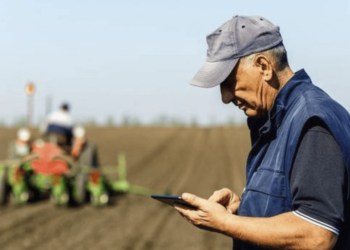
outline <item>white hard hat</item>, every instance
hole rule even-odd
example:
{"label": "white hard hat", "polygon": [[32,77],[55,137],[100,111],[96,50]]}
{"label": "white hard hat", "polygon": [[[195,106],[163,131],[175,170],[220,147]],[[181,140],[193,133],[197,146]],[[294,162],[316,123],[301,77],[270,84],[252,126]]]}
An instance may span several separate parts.
{"label": "white hard hat", "polygon": [[25,128],[22,128],[18,130],[17,134],[17,138],[23,141],[28,141],[30,139],[31,135],[30,131],[29,130]]}

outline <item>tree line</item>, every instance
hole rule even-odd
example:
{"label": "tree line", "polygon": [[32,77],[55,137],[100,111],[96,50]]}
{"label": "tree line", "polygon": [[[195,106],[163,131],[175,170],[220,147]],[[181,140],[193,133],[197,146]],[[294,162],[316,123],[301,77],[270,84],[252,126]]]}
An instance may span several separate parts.
{"label": "tree line", "polygon": [[[139,118],[127,115],[125,115],[117,122],[113,116],[109,116],[102,122],[98,121],[94,118],[81,119],[77,121],[77,124],[88,127],[137,127],[148,126],[171,127],[200,127],[201,125],[195,117],[191,118],[190,120],[186,120],[182,118],[174,117],[166,115],[160,115],[148,123],[142,122]],[[217,122],[214,118],[205,126],[221,126],[234,127],[244,125],[245,121],[235,119],[234,117],[229,117],[223,122]],[[6,122],[5,119],[0,119],[0,127],[23,127],[27,126],[27,119],[24,117],[17,117],[12,120],[12,122]],[[33,124],[32,127],[38,126],[40,124]]]}

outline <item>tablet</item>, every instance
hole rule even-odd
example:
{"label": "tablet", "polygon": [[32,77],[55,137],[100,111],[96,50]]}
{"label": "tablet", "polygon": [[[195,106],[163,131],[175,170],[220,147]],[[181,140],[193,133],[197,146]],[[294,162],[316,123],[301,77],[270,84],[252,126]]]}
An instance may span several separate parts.
{"label": "tablet", "polygon": [[172,195],[151,195],[151,197],[159,201],[169,205],[172,206],[174,206],[174,204],[179,204],[188,207],[188,208],[197,209],[197,208],[191,205],[184,201],[181,197]]}

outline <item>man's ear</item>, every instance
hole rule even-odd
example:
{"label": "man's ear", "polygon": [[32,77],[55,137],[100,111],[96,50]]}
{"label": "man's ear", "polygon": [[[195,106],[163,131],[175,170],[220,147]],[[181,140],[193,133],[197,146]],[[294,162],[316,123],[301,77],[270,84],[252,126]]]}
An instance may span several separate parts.
{"label": "man's ear", "polygon": [[255,66],[259,67],[260,72],[263,78],[266,82],[268,82],[272,81],[274,72],[273,69],[271,62],[270,62],[266,56],[262,55],[257,55],[254,61]]}

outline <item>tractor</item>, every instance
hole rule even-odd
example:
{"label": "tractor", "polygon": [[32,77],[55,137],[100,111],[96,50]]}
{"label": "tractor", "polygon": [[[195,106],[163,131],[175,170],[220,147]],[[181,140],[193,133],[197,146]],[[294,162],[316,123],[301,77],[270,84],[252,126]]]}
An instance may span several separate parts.
{"label": "tractor", "polygon": [[124,153],[119,153],[117,171],[118,177],[117,181],[111,182],[102,174],[101,169],[98,165],[97,155],[95,146],[87,141],[84,127],[76,127],[73,134],[74,136],[72,147],[64,147],[63,138],[56,134],[50,134],[33,141],[31,139],[30,133],[28,129],[20,129],[17,134],[17,139],[10,148],[9,159],[0,165],[0,205],[5,205],[10,197],[11,204],[22,205],[32,201],[43,199],[50,197],[53,203],[58,206],[83,205],[86,201],[97,207],[108,205],[111,195],[123,193],[133,193],[148,196],[153,193],[161,193],[170,194],[169,191],[161,192],[138,186],[133,185],[127,181],[126,164],[126,159]]}
{"label": "tractor", "polygon": [[19,129],[17,139],[10,148],[10,158],[7,163],[0,166],[0,203],[5,204],[10,197],[12,203],[19,205],[27,203],[31,201],[50,197],[54,204],[61,206],[72,205],[81,205],[90,198],[91,202],[96,205],[107,204],[109,200],[109,191],[108,184],[105,177],[101,174],[96,162],[97,159],[95,147],[85,139],[85,130],[81,127],[77,127],[74,131],[74,138],[72,146],[68,147],[62,142],[64,139],[60,134],[49,134],[38,139],[32,142],[30,139],[30,132],[26,129]]}

